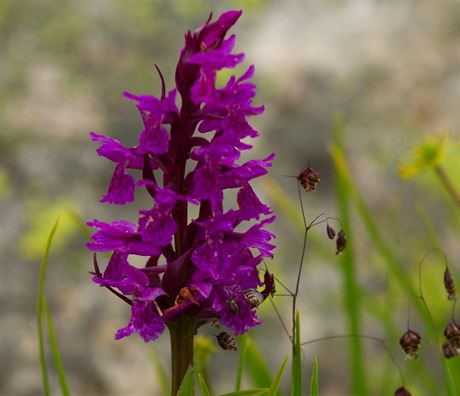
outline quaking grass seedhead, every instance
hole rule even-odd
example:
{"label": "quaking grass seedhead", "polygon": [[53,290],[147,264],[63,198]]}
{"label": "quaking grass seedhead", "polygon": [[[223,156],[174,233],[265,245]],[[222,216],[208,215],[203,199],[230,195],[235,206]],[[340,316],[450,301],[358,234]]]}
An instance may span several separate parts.
{"label": "quaking grass seedhead", "polygon": [[456,300],[456,289],[454,281],[451,273],[449,269],[447,268],[446,267],[444,274],[443,280],[445,289],[449,300],[453,301]]}
{"label": "quaking grass seedhead", "polygon": [[454,347],[459,348],[460,348],[460,324],[455,321],[456,320],[452,318],[451,320],[446,327],[444,331],[444,334],[446,338]]}
{"label": "quaking grass seedhead", "polygon": [[449,359],[459,355],[460,349],[455,347],[451,342],[446,342],[442,345],[442,349],[444,357],[448,359]]}
{"label": "quaking grass seedhead", "polygon": [[297,178],[300,183],[305,191],[308,192],[312,192],[316,191],[316,188],[321,179],[319,173],[315,170],[309,166],[301,172],[300,173]]}
{"label": "quaking grass seedhead", "polygon": [[403,386],[402,386],[395,391],[394,395],[397,396],[412,396],[411,392],[410,392]]}
{"label": "quaking grass seedhead", "polygon": [[401,346],[407,357],[412,358],[417,358],[417,356],[421,341],[421,337],[419,333],[413,330],[409,329],[401,337],[399,342]]}

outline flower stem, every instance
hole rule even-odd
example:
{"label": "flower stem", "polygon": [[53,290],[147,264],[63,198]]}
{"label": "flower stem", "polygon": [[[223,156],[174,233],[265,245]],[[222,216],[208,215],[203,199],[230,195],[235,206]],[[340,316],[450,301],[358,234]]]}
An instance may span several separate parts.
{"label": "flower stem", "polygon": [[183,314],[168,325],[170,336],[171,347],[172,369],[171,396],[176,396],[184,376],[187,371],[189,366],[193,364],[193,339],[196,329],[196,325],[194,321],[186,315]]}
{"label": "flower stem", "polygon": [[456,205],[460,208],[460,192],[457,190],[445,171],[441,166],[436,166],[435,169],[436,173],[451,197],[454,201]]}

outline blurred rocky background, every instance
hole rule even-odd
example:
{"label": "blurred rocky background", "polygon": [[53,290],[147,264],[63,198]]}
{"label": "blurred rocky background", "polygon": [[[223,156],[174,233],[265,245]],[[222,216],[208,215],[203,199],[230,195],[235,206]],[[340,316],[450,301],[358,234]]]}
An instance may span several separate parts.
{"label": "blurred rocky background", "polygon": [[[427,216],[458,277],[460,272],[459,215],[435,178],[429,174],[405,183],[398,176],[398,164],[424,136],[449,129],[452,140],[460,138],[460,3],[455,0],[324,0],[208,1],[200,0],[3,0],[0,5],[1,131],[0,186],[1,223],[0,234],[0,395],[33,396],[42,394],[36,339],[35,308],[40,260],[47,234],[58,213],[62,216],[50,261],[46,292],[73,395],[157,395],[160,391],[154,372],[152,353],[169,368],[167,332],[157,343],[145,345],[137,336],[115,343],[113,333],[129,319],[129,310],[120,300],[90,283],[91,256],[84,246],[90,232],[82,226],[85,219],[136,218],[137,204],[119,208],[97,203],[105,192],[114,167],[96,154],[87,132],[92,130],[115,137],[127,145],[135,144],[141,125],[135,106],[120,96],[123,91],[159,94],[160,85],[153,66],[158,63],[170,88],[184,31],[198,27],[212,10],[216,15],[224,9],[241,8],[245,13],[233,30],[237,35],[237,49],[246,52],[246,65],[255,64],[259,104],[266,104],[266,113],[253,122],[261,132],[253,157],[276,151],[277,157],[270,175],[296,203],[296,181],[283,175],[295,175],[308,163],[321,173],[322,180],[317,192],[304,198],[309,220],[321,212],[337,215],[333,165],[327,149],[333,137],[334,120],[343,119],[348,156],[355,179],[389,245],[416,276],[418,261],[431,246],[420,213]],[[346,333],[341,272],[333,247],[318,227],[308,251],[301,285],[302,334],[304,339]],[[408,301],[393,282],[353,212],[356,276],[363,288],[363,332],[387,338],[383,323],[372,313],[381,307],[403,333]],[[350,395],[347,340],[313,344],[304,350],[308,362],[319,358],[321,396]],[[275,206],[279,219],[274,229],[278,233],[276,258],[269,266],[292,286],[301,253],[302,232]],[[268,303],[260,312],[265,323],[251,332],[274,371],[291,348]],[[399,381],[397,372],[378,344],[364,344],[368,368],[368,386],[372,395],[391,395]],[[209,378],[214,389],[221,393],[232,390],[238,356],[221,351],[212,357]],[[418,375],[416,364],[407,374],[420,395],[434,394]],[[460,160],[451,156],[447,171],[460,186]],[[289,303],[281,297],[276,300],[285,319],[289,320]],[[263,185],[258,186],[269,202],[273,199]],[[397,346],[393,351],[406,370]],[[428,353],[419,364],[431,365]],[[60,392],[52,372],[54,394]]]}

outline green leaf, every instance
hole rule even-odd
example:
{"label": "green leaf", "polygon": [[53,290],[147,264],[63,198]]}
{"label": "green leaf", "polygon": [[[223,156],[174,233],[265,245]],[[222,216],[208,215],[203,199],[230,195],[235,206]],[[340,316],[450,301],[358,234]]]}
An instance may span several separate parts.
{"label": "green leaf", "polygon": [[185,375],[184,376],[181,384],[178,391],[177,396],[193,396],[194,392],[194,370],[193,366],[190,365]]}
{"label": "green leaf", "polygon": [[268,395],[271,396],[276,396],[280,383],[283,374],[287,363],[288,361],[288,357],[286,357],[283,362],[274,379],[270,387]]}
{"label": "green leaf", "polygon": [[199,372],[198,374],[198,378],[201,388],[202,392],[202,396],[212,396],[208,387],[207,386],[205,381],[203,377]]}
{"label": "green leaf", "polygon": [[292,373],[292,387],[291,396],[302,396],[302,361],[301,356],[300,333],[300,317],[299,312],[297,309],[295,319],[295,334],[293,354]]}
{"label": "green leaf", "polygon": [[46,277],[46,272],[51,244],[59,222],[59,218],[57,218],[49,234],[46,242],[45,249],[40,268],[40,272],[38,290],[36,315],[38,338],[39,359],[43,386],[43,392],[45,396],[51,396],[45,356],[44,347],[43,325],[42,323],[44,307],[44,285]]}
{"label": "green leaf", "polygon": [[313,363],[313,365],[311,377],[310,392],[310,396],[318,396],[319,393],[318,388],[318,363],[316,358]]}
{"label": "green leaf", "polygon": [[244,365],[246,361],[246,357],[248,348],[247,349],[248,341],[248,337],[247,333],[238,338],[239,351],[239,364],[238,364],[236,380],[235,387],[235,391],[239,391],[241,388],[241,384],[243,372]]}
{"label": "green leaf", "polygon": [[272,382],[272,377],[267,365],[260,351],[256,345],[248,335],[247,340],[246,362],[249,374],[255,386],[262,388],[265,387],[269,388]]}
{"label": "green leaf", "polygon": [[258,389],[243,390],[227,393],[220,396],[252,396],[267,395],[267,394],[269,390],[268,388],[256,388]]}
{"label": "green leaf", "polygon": [[48,308],[45,297],[43,295],[43,308],[47,324],[50,342],[57,374],[61,390],[63,396],[70,396],[70,392],[67,383],[64,369],[55,333],[51,315]]}

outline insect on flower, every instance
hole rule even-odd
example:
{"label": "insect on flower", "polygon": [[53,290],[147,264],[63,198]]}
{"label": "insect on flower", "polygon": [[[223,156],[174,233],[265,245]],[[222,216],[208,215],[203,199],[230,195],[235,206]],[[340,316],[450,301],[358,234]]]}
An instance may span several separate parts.
{"label": "insect on flower", "polygon": [[236,339],[228,333],[226,332],[221,332],[216,336],[217,340],[218,343],[221,348],[225,350],[235,351],[237,350],[237,346]]}
{"label": "insect on flower", "polygon": [[235,298],[231,298],[228,302],[228,305],[230,310],[233,314],[238,315],[239,313],[239,307],[238,303],[237,303]]}
{"label": "insect on flower", "polygon": [[320,180],[320,174],[315,170],[309,166],[301,172],[300,173],[297,177],[298,180],[306,192],[314,192]]}
{"label": "insect on flower", "polygon": [[246,299],[251,305],[253,307],[258,307],[265,299],[263,295],[255,289],[248,289],[244,290],[244,295]]}

